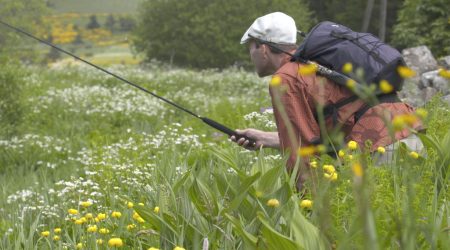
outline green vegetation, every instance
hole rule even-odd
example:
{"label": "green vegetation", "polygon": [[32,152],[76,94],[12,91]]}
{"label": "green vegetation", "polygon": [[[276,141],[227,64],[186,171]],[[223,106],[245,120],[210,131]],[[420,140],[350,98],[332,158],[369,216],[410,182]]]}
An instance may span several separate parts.
{"label": "green vegetation", "polygon": [[79,0],[73,1],[69,0],[48,0],[47,5],[51,8],[56,10],[57,12],[64,13],[70,12],[71,13],[104,13],[127,14],[131,14],[136,13],[139,3],[143,0]]}

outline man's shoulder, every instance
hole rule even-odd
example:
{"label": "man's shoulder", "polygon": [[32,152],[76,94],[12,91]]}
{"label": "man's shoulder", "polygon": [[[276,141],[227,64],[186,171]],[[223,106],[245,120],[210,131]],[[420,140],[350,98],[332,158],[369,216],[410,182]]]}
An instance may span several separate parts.
{"label": "man's shoulder", "polygon": [[300,66],[300,64],[301,63],[288,61],[277,70],[275,74],[278,75],[283,75],[295,78],[298,76],[298,70]]}

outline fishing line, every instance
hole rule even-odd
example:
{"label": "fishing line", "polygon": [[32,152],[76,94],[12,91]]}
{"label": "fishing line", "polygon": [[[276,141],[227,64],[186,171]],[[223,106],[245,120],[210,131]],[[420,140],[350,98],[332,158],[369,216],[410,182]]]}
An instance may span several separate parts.
{"label": "fishing line", "polygon": [[72,57],[85,63],[130,85],[155,97],[183,111],[201,120],[205,123],[214,128],[230,136],[235,136],[237,140],[244,138],[250,142],[249,145],[254,145],[255,143],[252,139],[246,138],[248,137],[242,135],[238,135],[234,130],[227,127],[226,126],[206,117],[202,117],[195,113],[173,102],[150,91],[145,88],[130,81],[97,65],[96,65],[69,52],[47,41],[41,39],[21,29],[11,25],[1,20],[0,19],[0,23],[6,26],[11,29],[36,40]]}

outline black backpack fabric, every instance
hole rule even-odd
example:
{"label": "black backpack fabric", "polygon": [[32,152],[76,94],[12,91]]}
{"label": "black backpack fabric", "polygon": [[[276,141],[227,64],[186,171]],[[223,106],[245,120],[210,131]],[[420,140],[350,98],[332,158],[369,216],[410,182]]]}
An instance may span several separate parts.
{"label": "black backpack fabric", "polygon": [[[394,87],[394,91],[398,91],[402,89],[403,83],[403,78],[398,75],[397,67],[405,64],[401,54],[395,49],[381,41],[380,39],[369,33],[360,33],[352,31],[351,29],[342,25],[327,21],[325,21],[316,25],[308,34],[295,53],[292,59],[294,61],[300,61],[307,60],[314,61],[332,70],[345,74],[342,69],[345,63],[352,63],[354,69],[361,68],[364,70],[364,83],[369,84],[374,83],[378,85],[381,80],[386,80]],[[353,79],[359,82],[357,79]]]}

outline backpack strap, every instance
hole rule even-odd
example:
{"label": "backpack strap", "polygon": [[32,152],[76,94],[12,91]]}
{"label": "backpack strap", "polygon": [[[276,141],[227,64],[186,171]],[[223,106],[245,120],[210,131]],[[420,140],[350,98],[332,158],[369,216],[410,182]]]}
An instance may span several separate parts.
{"label": "backpack strap", "polygon": [[389,94],[379,95],[378,98],[379,103],[375,105],[371,105],[367,104],[365,105],[359,110],[355,113],[355,122],[359,120],[369,109],[379,104],[384,103],[396,103],[401,102],[401,101],[396,93],[393,93]]}

